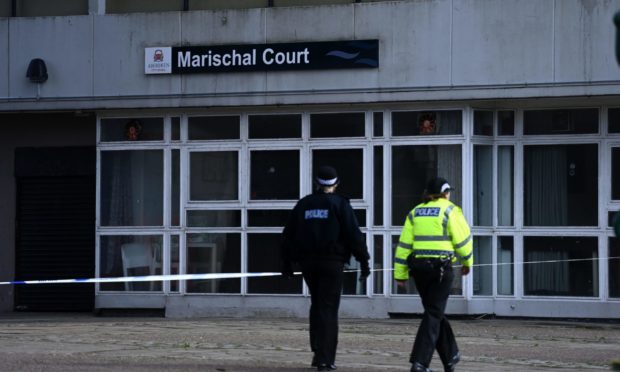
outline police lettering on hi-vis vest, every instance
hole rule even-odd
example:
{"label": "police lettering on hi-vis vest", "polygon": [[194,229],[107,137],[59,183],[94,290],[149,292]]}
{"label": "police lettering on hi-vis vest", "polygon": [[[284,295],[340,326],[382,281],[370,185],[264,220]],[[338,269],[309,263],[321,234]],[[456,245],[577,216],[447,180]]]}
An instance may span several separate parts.
{"label": "police lettering on hi-vis vest", "polygon": [[460,360],[460,355],[452,329],[444,314],[454,275],[452,265],[458,258],[462,264],[461,271],[462,275],[467,275],[473,264],[473,244],[470,228],[460,208],[449,201],[452,188],[444,178],[435,178],[428,182],[424,197],[424,202],[415,207],[406,218],[395,253],[394,266],[394,278],[400,288],[404,288],[411,273],[424,307],[424,314],[418,330],[410,357],[412,365],[411,371],[427,372],[435,349],[439,354],[445,371],[455,371],[455,366]]}

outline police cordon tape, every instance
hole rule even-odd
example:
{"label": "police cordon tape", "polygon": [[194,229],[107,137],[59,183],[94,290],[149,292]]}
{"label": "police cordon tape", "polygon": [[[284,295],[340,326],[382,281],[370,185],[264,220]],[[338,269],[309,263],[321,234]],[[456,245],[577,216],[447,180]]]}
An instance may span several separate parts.
{"label": "police cordon tape", "polygon": [[[85,283],[104,283],[127,282],[173,281],[180,280],[190,280],[205,279],[209,280],[216,279],[231,279],[240,278],[259,277],[282,276],[281,272],[264,272],[260,273],[215,273],[193,274],[157,275],[122,277],[98,278],[90,278],[35,280],[9,281],[0,282],[0,285],[46,284]],[[583,259],[547,260],[540,261],[518,262],[492,263],[486,264],[474,264],[473,267],[513,265],[524,264],[557,263],[566,262],[589,261],[599,260],[602,258],[585,258]],[[387,269],[371,269],[370,272],[393,271],[393,268]],[[620,259],[620,256],[616,257],[607,257],[607,260]],[[344,270],[344,272],[358,272],[361,270]],[[294,275],[301,275],[301,272],[294,272]]]}

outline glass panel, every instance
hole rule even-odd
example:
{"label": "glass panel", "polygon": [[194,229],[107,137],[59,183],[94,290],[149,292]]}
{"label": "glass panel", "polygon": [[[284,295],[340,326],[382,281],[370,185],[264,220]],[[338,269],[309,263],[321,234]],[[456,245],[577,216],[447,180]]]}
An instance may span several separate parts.
{"label": "glass panel", "polygon": [[393,146],[392,154],[392,226],[402,225],[409,211],[420,202],[427,182],[430,178],[439,176],[447,179],[451,186],[455,188],[451,195],[451,200],[459,206],[461,202],[461,145],[423,145],[419,146]]}
{"label": "glass panel", "polygon": [[492,237],[488,236],[476,236],[473,241],[473,252],[476,263],[473,269],[473,295],[484,295],[489,296],[493,294],[492,251]]}
{"label": "glass panel", "polygon": [[383,135],[383,112],[373,112],[373,136],[376,137],[382,137]]}
{"label": "glass panel", "polygon": [[[187,234],[187,274],[218,273],[241,273],[240,234],[236,233],[206,233],[204,234]],[[230,279],[212,279],[188,280],[186,287],[188,293],[240,293],[240,279],[236,278]]]}
{"label": "glass panel", "polygon": [[374,271],[372,272],[373,280],[373,294],[384,294],[383,285],[384,270],[383,261],[383,237],[380,235],[375,235],[373,238],[374,242],[373,255],[373,264],[372,268]]}
{"label": "glass panel", "polygon": [[374,219],[373,223],[375,226],[379,226],[383,225],[383,146],[374,146],[373,151],[374,149],[374,185],[373,189],[374,205],[373,203],[374,211]]}
{"label": "glass panel", "polygon": [[597,208],[591,208],[598,204],[598,147],[595,143],[583,145],[556,145],[524,146],[524,196],[525,226],[598,226],[598,213]]}
{"label": "glass panel", "polygon": [[608,267],[609,289],[609,297],[616,298],[620,297],[620,238],[609,238],[608,243],[609,247],[608,260]]}
{"label": "glass panel", "polygon": [[188,117],[188,140],[213,140],[236,139],[240,138],[240,116],[208,116],[204,117]]}
{"label": "glass panel", "polygon": [[354,215],[355,215],[358,222],[358,225],[361,227],[365,227],[366,225],[366,210],[364,209],[354,209]]}
{"label": "glass panel", "polygon": [[[163,274],[162,267],[162,247],[163,237],[159,235],[138,235],[132,236],[127,235],[123,236],[100,236],[100,259],[99,278],[159,275]],[[100,291],[162,291],[161,281],[147,282],[100,283]]]}
{"label": "glass panel", "polygon": [[530,110],[524,111],[524,134],[529,135],[552,134],[577,134],[598,133],[598,109],[592,108],[590,109],[573,109],[551,110]]}
{"label": "glass panel", "polygon": [[[359,277],[361,273],[360,269],[360,265],[358,261],[352,256],[348,262],[345,262],[344,270],[343,285],[343,289],[342,294],[349,295],[365,295],[367,292],[367,281],[361,282],[359,281]],[[364,236],[364,242],[366,239]]]}
{"label": "glass panel", "polygon": [[190,200],[238,200],[238,155],[237,151],[221,151],[219,152],[196,152],[190,153]]}
{"label": "glass panel", "polygon": [[101,119],[101,142],[126,141],[163,141],[163,118],[114,118],[112,119]]}
{"label": "glass panel", "polygon": [[291,210],[266,210],[262,209],[260,210],[248,210],[248,226],[265,227],[281,227],[285,226],[289,215]]}
{"label": "glass panel", "polygon": [[170,200],[171,218],[171,226],[180,226],[180,150],[176,149],[171,149],[171,196]]}
{"label": "glass panel", "polygon": [[101,192],[100,213],[102,226],[163,226],[163,150],[132,150],[130,151],[101,151]]}
{"label": "glass panel", "polygon": [[[608,213],[608,227],[613,227],[614,225],[615,220],[616,216],[619,213],[616,211],[611,211],[609,212]],[[620,219],[620,214],[619,217]]]}
{"label": "glass panel", "polygon": [[[177,275],[181,272],[179,270],[180,268],[180,256],[179,254],[180,250],[179,246],[180,242],[180,238],[179,235],[170,235],[170,275]],[[170,281],[170,292],[179,292],[179,280]]]}
{"label": "glass panel", "polygon": [[[280,250],[281,234],[248,234],[248,272],[254,273],[261,272],[281,272],[281,267]],[[302,275],[296,275],[290,279],[280,275],[277,276],[248,278],[248,293],[283,294],[302,294]],[[295,271],[300,271],[296,268]]]}
{"label": "glass panel", "polygon": [[312,138],[338,137],[361,137],[365,136],[365,113],[332,113],[328,114],[314,114],[310,115],[311,125],[310,129]]}
{"label": "glass panel", "polygon": [[608,132],[611,133],[620,133],[620,108],[610,108],[608,111]]}
{"label": "glass panel", "polygon": [[392,132],[393,136],[437,135],[462,134],[462,111],[458,110],[452,111],[422,111],[392,112]]}
{"label": "glass panel", "polygon": [[612,200],[620,200],[620,147],[615,147],[611,149],[611,196]]}
{"label": "glass panel", "polygon": [[492,146],[474,145],[474,152],[474,225],[479,226],[491,226],[493,223],[492,219],[493,207],[493,159]]}
{"label": "glass panel", "polygon": [[241,210],[187,210],[187,227],[241,227]]}
{"label": "glass panel", "polygon": [[474,110],[474,134],[478,135],[493,136],[493,121],[494,111],[486,111]]}
{"label": "glass panel", "polygon": [[498,224],[501,226],[513,226],[514,188],[514,146],[498,146],[498,169],[497,173],[498,181],[498,191],[497,195],[498,203]]}
{"label": "glass panel", "polygon": [[188,6],[189,10],[202,10],[225,9],[231,9],[254,8],[260,8],[268,6],[268,0],[244,0],[240,1],[220,0],[188,0]]}
{"label": "glass panel", "polygon": [[249,116],[249,138],[253,139],[270,138],[301,138],[301,115],[297,114],[293,115],[253,115]]}
{"label": "glass panel", "polygon": [[547,296],[586,296],[591,297],[598,296],[598,253],[596,237],[524,237],[524,295]]}
{"label": "glass panel", "polygon": [[510,136],[514,135],[515,119],[515,115],[514,111],[498,111],[498,134],[501,136]]}
{"label": "glass panel", "polygon": [[299,180],[300,178],[300,171],[299,150],[276,150],[274,151],[251,151],[250,199],[255,200],[294,200],[299,198],[300,190]]}
{"label": "glass panel", "polygon": [[105,10],[107,14],[121,13],[142,12],[180,11],[183,11],[183,0],[134,0],[130,1],[122,0],[106,0]]}
{"label": "glass panel", "polygon": [[174,141],[179,141],[180,139],[180,117],[171,117],[171,140]]}
{"label": "glass panel", "polygon": [[351,199],[363,199],[363,149],[340,149],[332,150],[322,149],[312,151],[313,161],[312,159],[313,171],[324,165],[329,165],[333,167],[337,170],[340,181],[337,192]]}
{"label": "glass panel", "polygon": [[513,237],[509,236],[500,236],[498,239],[497,263],[498,261],[497,274],[497,291],[498,295],[514,295],[514,290],[513,278],[514,276],[514,247]]}
{"label": "glass panel", "polygon": [[[64,0],[60,1],[40,0],[19,0],[21,1],[14,1],[17,8],[17,16],[22,17],[62,16],[79,15],[85,15],[89,14],[88,10],[89,0]],[[10,4],[12,2],[7,0],[6,2]],[[6,16],[10,16],[10,13]]]}

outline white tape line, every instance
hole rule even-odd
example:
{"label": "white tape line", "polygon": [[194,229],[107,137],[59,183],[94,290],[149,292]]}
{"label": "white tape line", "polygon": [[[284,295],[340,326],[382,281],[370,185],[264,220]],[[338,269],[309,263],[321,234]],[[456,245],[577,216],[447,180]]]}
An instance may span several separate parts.
{"label": "white tape line", "polygon": [[224,279],[250,277],[259,277],[278,276],[283,274],[276,272],[266,272],[262,273],[221,273],[199,274],[160,275],[124,277],[100,278],[74,279],[40,280],[14,281],[0,282],[0,285],[21,284],[49,284],[72,283],[102,283],[125,282],[138,282],[157,281],[180,280],[211,279]]}

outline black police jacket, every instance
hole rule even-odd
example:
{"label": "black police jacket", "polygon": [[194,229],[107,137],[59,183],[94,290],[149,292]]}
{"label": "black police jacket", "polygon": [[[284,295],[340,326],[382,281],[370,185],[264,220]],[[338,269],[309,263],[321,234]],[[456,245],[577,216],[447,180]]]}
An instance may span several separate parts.
{"label": "black police jacket", "polygon": [[364,238],[359,228],[358,223],[348,199],[337,194],[319,192],[303,197],[292,210],[283,232],[282,255],[282,260],[285,266],[293,262],[300,262],[310,260],[339,260],[345,262],[349,261],[352,254],[362,265],[367,267],[369,258]]}

